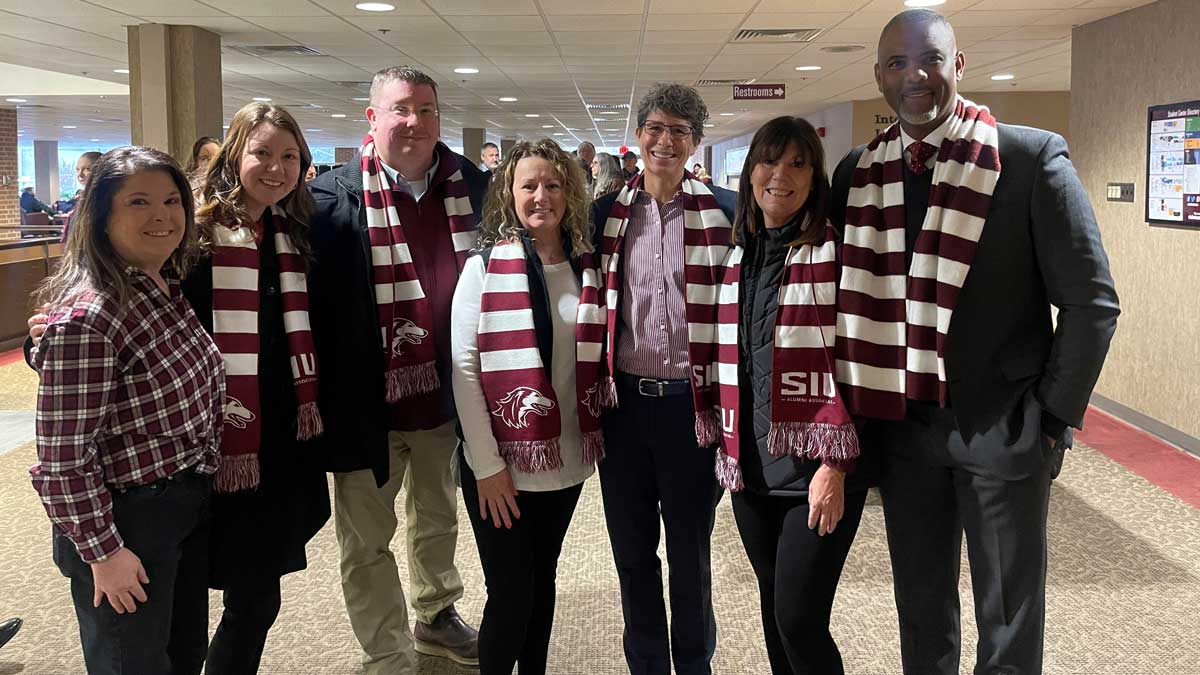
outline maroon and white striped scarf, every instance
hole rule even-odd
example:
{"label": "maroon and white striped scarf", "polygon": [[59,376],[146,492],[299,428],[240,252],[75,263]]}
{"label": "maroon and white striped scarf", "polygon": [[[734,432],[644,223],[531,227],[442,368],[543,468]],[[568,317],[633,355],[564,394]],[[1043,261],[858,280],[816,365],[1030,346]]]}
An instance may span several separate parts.
{"label": "maroon and white striped scarf", "polygon": [[[213,272],[213,336],[225,364],[227,385],[220,464],[215,481],[216,490],[227,492],[256,488],[260,477],[258,455],[261,442],[261,408],[259,396],[258,365],[261,349],[259,337],[259,254],[255,232],[249,227],[230,228],[219,224],[214,226]],[[274,241],[280,268],[280,289],[284,313],[283,318],[288,344],[297,404],[297,440],[308,440],[322,433],[323,425],[317,405],[318,385],[317,360],[309,321],[307,284],[304,263],[288,232],[289,220],[282,210],[273,207]]]}
{"label": "maroon and white striped scarf", "polygon": [[[418,276],[395,203],[392,185],[376,152],[374,138],[368,132],[361,148],[364,202],[371,250],[374,288],[383,347],[388,356],[386,399],[391,403],[410,396],[435,391],[440,386],[436,369],[436,344],[433,335],[433,313]],[[468,188],[460,169],[456,169],[442,185],[444,205],[459,272],[477,239],[477,224],[472,214]]]}
{"label": "maroon and white striped scarf", "polygon": [[[478,346],[481,369],[481,385],[489,408],[491,427],[501,455],[509,465],[525,473],[556,470],[562,467],[559,442],[561,427],[558,396],[544,367],[536,335],[528,281],[525,246],[520,242],[497,244],[493,249],[484,276],[478,332]],[[590,387],[584,385],[588,380],[580,378],[577,367],[576,403],[582,437],[582,455],[584,463],[593,464],[604,456],[596,378],[592,375]],[[583,321],[584,312],[577,312],[576,335],[580,353],[591,341],[586,333],[596,333],[601,326]],[[589,264],[584,264],[583,273],[594,287],[598,272]],[[596,359],[591,359],[591,368],[584,366],[584,378],[595,372]]]}
{"label": "maroon and white striped scarf", "polygon": [[[709,188],[686,171],[681,186],[684,215],[684,259],[685,293],[693,399],[696,414],[695,431],[697,442],[701,447],[711,446],[720,439],[718,413],[715,406],[710,365],[714,362],[716,351],[715,331],[718,281],[722,264],[730,246],[731,225]],[[599,293],[593,298],[585,292],[580,302],[595,302],[598,307],[588,307],[587,312],[604,311],[607,315],[607,336],[604,360],[606,369],[600,389],[602,404],[610,408],[617,404],[616,388],[613,380],[617,322],[620,316],[621,282],[619,274],[621,252],[632,205],[641,189],[644,175],[639,173],[621,190],[604,225],[600,268],[604,276],[605,292],[604,305],[599,305]]]}
{"label": "maroon and white striped scarf", "polygon": [[842,274],[838,296],[837,378],[845,387],[848,408],[853,414],[886,419],[904,418],[907,400],[933,401],[945,405],[947,389],[944,355],[946,337],[958,296],[972,263],[1001,170],[995,120],[985,108],[959,97],[933,170],[929,206],[915,244],[910,269],[905,272],[905,207],[903,199],[903,143],[898,122],[870,142],[853,172],[846,211]]}
{"label": "maroon and white striped scarf", "polygon": [[[835,382],[833,349],[836,331],[836,303],[838,272],[837,247],[832,227],[826,224],[823,243],[810,243],[789,249],[779,283],[771,377],[771,425],[768,437],[768,451],[775,456],[791,455],[798,458],[845,461],[860,456],[857,433]],[[719,293],[718,358],[716,376],[723,434],[715,468],[719,483],[733,492],[743,488],[740,464],[740,442],[739,337],[742,246],[736,246],[726,260]]]}

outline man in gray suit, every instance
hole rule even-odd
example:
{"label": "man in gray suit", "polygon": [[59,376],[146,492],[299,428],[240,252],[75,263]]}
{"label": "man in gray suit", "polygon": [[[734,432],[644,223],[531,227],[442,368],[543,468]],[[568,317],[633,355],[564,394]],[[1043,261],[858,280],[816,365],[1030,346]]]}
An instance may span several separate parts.
{"label": "man in gray suit", "polygon": [[[898,124],[867,146],[856,147],[840,164],[833,178],[835,224],[846,223],[846,264],[856,255],[877,260],[898,251],[902,223],[908,304],[928,274],[916,271],[933,259],[954,258],[952,246],[973,245],[962,287],[946,289],[937,276],[938,367],[923,372],[935,382],[933,401],[912,394],[920,374],[900,368],[898,419],[869,419],[863,431],[864,450],[882,453],[884,472],[881,488],[899,615],[904,672],[909,675],[959,674],[960,645],[959,572],[962,535],[966,533],[980,637],[974,674],[1041,673],[1045,615],[1046,525],[1050,484],[1082,418],[1115,330],[1118,302],[1094,214],[1059,135],[1032,128],[989,123],[982,136],[995,151],[985,163],[980,143],[946,137],[967,106],[956,92],[966,64],[949,23],[934,11],[912,10],[896,15],[881,33],[875,72],[879,89],[898,116]],[[896,248],[854,249],[848,237],[865,209],[889,210],[896,226]],[[971,235],[964,240],[942,233],[937,249],[927,249],[929,223],[941,217],[929,207],[962,197],[968,188],[975,191],[965,195]],[[842,306],[863,300],[848,292],[844,276],[839,303],[839,380],[843,380],[843,346],[859,364],[889,351],[843,339]],[[962,170],[943,163],[966,161],[999,173],[993,187],[975,177],[953,186],[938,179]],[[899,297],[900,356],[929,324],[914,325],[902,290]],[[887,162],[860,167],[864,152],[876,152],[884,141],[904,143],[902,159],[896,145]],[[901,189],[855,192],[853,188],[871,181],[903,182],[903,221],[894,207]],[[942,326],[944,297],[956,295],[948,327]],[[860,307],[859,315],[878,321],[890,320]],[[1059,309],[1056,328],[1051,321],[1051,304]],[[861,394],[846,386],[848,399]]]}

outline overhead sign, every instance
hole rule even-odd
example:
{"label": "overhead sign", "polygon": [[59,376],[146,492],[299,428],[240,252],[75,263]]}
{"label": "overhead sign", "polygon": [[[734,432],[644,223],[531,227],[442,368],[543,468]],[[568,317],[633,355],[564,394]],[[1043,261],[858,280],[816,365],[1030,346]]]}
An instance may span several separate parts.
{"label": "overhead sign", "polygon": [[785,99],[785,85],[781,83],[779,84],[761,84],[733,85],[733,100],[781,100]]}

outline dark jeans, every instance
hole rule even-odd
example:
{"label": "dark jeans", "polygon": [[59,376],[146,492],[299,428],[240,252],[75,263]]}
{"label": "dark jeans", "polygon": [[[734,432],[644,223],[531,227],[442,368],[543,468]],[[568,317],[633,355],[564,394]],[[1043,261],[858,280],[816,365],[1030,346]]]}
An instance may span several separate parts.
{"label": "dark jeans", "polygon": [[223,591],[224,610],[220,622],[209,646],[205,674],[210,675],[254,675],[258,670],[268,633],[279,613],[281,605],[280,578],[271,576],[264,578],[248,578],[245,583],[233,586]]}
{"label": "dark jeans", "polygon": [[514,519],[512,529],[496,528],[491,518],[485,521],[480,517],[478,491],[475,476],[465,461],[460,457],[463,500],[470,518],[485,577],[487,597],[479,630],[479,675],[510,675],[516,665],[521,675],[545,674],[555,606],[557,564],[563,543],[582,490],[581,484],[559,490],[543,492],[520,492],[516,499],[522,517]]}
{"label": "dark jeans", "polygon": [[866,498],[866,491],[845,494],[844,514],[832,533],[821,536],[808,527],[809,507],[806,498],[774,497],[746,491],[732,494],[733,511],[742,541],[758,580],[762,621],[767,651],[774,675],[841,675],[844,671],[839,651],[829,629],[834,598],[843,567],[859,526]]}
{"label": "dark jeans", "polygon": [[153,484],[112,493],[114,522],[127,548],[139,557],[150,581],[144,587],[148,600],[131,613],[117,614],[105,598],[99,608],[93,607],[94,585],[91,567],[83,562],[71,541],[56,531],[54,537],[54,561],[69,580],[87,669],[90,675],[165,675],[201,673],[207,645],[208,590],[207,586],[210,477],[199,476],[189,469]]}
{"label": "dark jeans", "polygon": [[[716,627],[711,598],[711,540],[716,505],[723,493],[714,477],[715,450],[696,446],[695,417],[690,393],[658,398],[641,396],[634,388],[619,387],[619,407],[604,414],[606,457],[599,465],[606,522],[620,583],[624,621],[624,651],[631,675],[669,675],[673,660],[677,675],[709,675],[716,644]],[[657,555],[660,533],[660,518],[665,529],[670,588],[671,622],[669,639],[663,592],[661,559]]]}
{"label": "dark jeans", "polygon": [[949,410],[933,409],[916,418],[878,424],[871,432],[883,451],[882,498],[899,615],[903,670],[908,675],[958,675],[960,658],[960,607],[958,591],[962,538],[966,534],[979,637],[974,674],[979,675],[1036,675],[1042,672],[1047,558],[1046,527],[1051,471],[1058,457],[1046,444],[1043,464],[1031,475],[1018,480],[1006,480],[964,468],[958,458],[969,455]]}

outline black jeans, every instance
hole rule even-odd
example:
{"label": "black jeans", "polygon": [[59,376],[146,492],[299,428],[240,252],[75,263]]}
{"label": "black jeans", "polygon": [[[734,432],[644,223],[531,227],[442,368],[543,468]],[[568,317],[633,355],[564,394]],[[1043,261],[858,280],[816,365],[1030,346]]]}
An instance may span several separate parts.
{"label": "black jeans", "polygon": [[545,674],[555,606],[557,564],[565,537],[582,490],[582,484],[547,492],[520,492],[516,499],[522,517],[513,520],[513,529],[496,528],[491,518],[483,521],[479,512],[479,497],[475,476],[460,455],[460,464],[463,500],[471,522],[485,578],[487,597],[479,630],[479,675],[511,675],[514,666],[518,666],[520,675]]}
{"label": "black jeans", "polygon": [[[604,414],[606,457],[599,466],[606,521],[620,583],[624,621],[624,651],[631,675],[670,675],[673,660],[677,675],[709,675],[716,644],[716,627],[711,594],[711,541],[716,505],[723,493],[714,476],[715,451],[696,446],[695,419],[691,393],[658,398],[641,396],[633,387],[619,387],[619,407]],[[665,530],[669,572],[671,615],[670,638],[663,599],[662,566],[657,553],[660,535],[660,518]]]}
{"label": "black jeans", "polygon": [[208,591],[207,587],[209,502],[212,478],[198,475],[189,469],[152,484],[112,493],[113,518],[126,547],[139,557],[150,581],[144,588],[149,599],[131,613],[117,614],[105,598],[99,607],[93,607],[94,585],[92,568],[81,560],[72,542],[56,530],[54,537],[54,560],[63,574],[70,579],[72,597],[78,622],[86,667],[90,675],[153,675],[200,674],[207,646]]}
{"label": "black jeans", "polygon": [[224,608],[221,620],[209,646],[205,675],[254,675],[258,670],[268,633],[279,613],[281,605],[280,581],[278,577],[251,577],[246,583],[233,586],[223,591]]}
{"label": "black jeans", "polygon": [[758,580],[762,621],[767,651],[774,675],[841,675],[844,671],[839,651],[830,633],[830,617],[840,575],[859,526],[866,498],[866,491],[845,494],[844,514],[832,533],[821,536],[808,527],[809,506],[805,498],[775,497],[745,491],[732,496],[734,515],[744,547]]}

